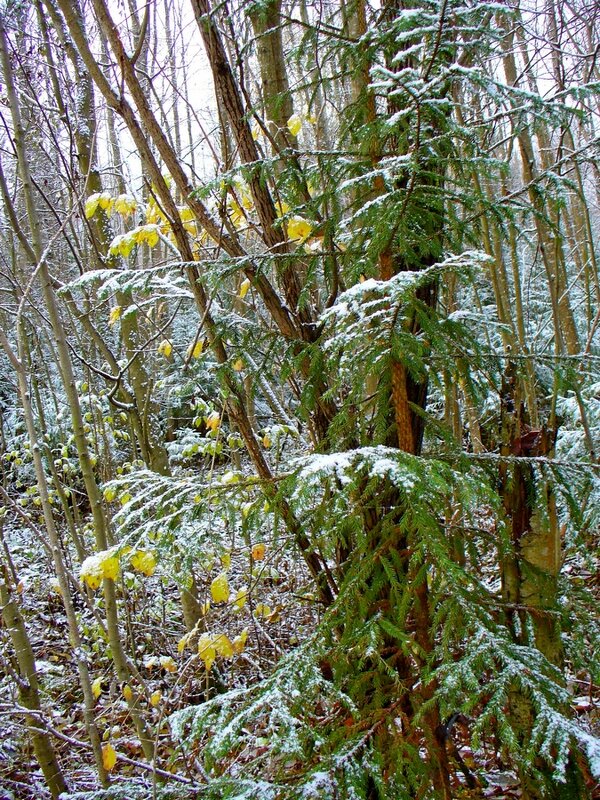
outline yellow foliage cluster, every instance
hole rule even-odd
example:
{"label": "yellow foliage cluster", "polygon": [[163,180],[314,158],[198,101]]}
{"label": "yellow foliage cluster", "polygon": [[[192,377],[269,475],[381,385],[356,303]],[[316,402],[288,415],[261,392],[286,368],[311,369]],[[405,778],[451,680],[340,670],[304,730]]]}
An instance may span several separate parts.
{"label": "yellow foliage cluster", "polygon": [[125,193],[113,198],[109,192],[105,191],[101,193],[95,193],[89,196],[85,204],[84,211],[86,218],[90,219],[100,209],[110,216],[113,210],[120,214],[121,216],[126,217],[134,213],[138,207],[138,203],[132,195]]}
{"label": "yellow foliage cluster", "polygon": [[129,256],[135,246],[142,244],[146,244],[150,247],[154,247],[158,242],[160,238],[160,229],[158,225],[154,224],[148,224],[138,227],[127,233],[118,235],[113,239],[109,247],[109,253],[112,255],[119,255],[123,257]]}
{"label": "yellow foliage cluster", "polygon": [[81,566],[80,573],[80,578],[92,589],[97,589],[101,584],[103,579],[109,579],[114,580],[118,577],[119,571],[119,560],[114,547],[95,554],[85,559]]}
{"label": "yellow foliage cluster", "polygon": [[[152,197],[146,205],[145,214],[146,222],[158,226],[163,235],[167,236],[171,242],[175,242],[168,219],[156,202]],[[187,206],[178,206],[177,208],[184,230],[192,236],[203,239],[206,239],[206,234],[200,230],[193,211]]]}
{"label": "yellow foliage cluster", "polygon": [[104,192],[100,193],[95,193],[89,196],[85,203],[84,212],[87,219],[93,217],[97,210],[100,209],[110,216],[114,204],[114,200],[111,196],[109,192]]}
{"label": "yellow foliage cluster", "polygon": [[246,627],[241,633],[232,640],[224,633],[212,634],[204,634],[198,639],[197,649],[198,655],[203,662],[206,670],[210,670],[217,656],[227,659],[230,659],[243,651],[247,640],[248,630]]}
{"label": "yellow foliage cluster", "polygon": [[136,211],[138,206],[137,202],[133,196],[129,194],[121,194],[115,199],[113,208],[116,212],[125,217],[126,217],[132,214]]}
{"label": "yellow foliage cluster", "polygon": [[[80,579],[92,589],[98,589],[103,579],[115,580],[118,576],[120,571],[119,553],[115,547],[94,554],[85,559],[81,566],[80,573]],[[157,565],[156,556],[152,551],[141,549],[131,550],[127,548],[120,554],[129,553],[129,561],[133,569],[149,577],[153,575]]]}
{"label": "yellow foliage cluster", "polygon": [[130,562],[133,569],[149,577],[154,574],[156,567],[156,558],[154,552],[147,550],[135,550],[130,555]]}

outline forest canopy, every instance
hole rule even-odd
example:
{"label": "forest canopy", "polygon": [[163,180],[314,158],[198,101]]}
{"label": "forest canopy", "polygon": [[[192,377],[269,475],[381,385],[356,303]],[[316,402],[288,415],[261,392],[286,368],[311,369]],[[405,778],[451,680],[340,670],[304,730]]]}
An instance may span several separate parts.
{"label": "forest canopy", "polygon": [[228,0],[0,0],[0,786],[2,798],[314,800],[442,800],[495,797],[529,800],[593,800],[600,790],[599,512],[600,504],[600,10],[595,2],[432,0]]}

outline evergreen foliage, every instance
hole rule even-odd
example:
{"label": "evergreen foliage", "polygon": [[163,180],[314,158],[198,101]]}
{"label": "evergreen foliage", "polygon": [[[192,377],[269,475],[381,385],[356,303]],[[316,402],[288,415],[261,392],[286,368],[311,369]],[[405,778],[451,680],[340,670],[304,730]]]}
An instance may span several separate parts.
{"label": "evergreen foliage", "polygon": [[[85,624],[91,640],[72,647],[84,664],[99,640],[110,643],[101,668],[117,675],[125,725],[133,725],[144,759],[157,767],[154,795],[257,800],[378,800],[483,797],[493,754],[520,786],[524,800],[588,798],[600,776],[600,744],[588,720],[573,707],[577,681],[600,682],[597,568],[600,424],[598,327],[597,210],[591,198],[597,170],[597,75],[574,46],[554,47],[552,27],[539,50],[551,67],[529,58],[527,38],[543,16],[534,6],[454,0],[287,6],[273,0],[211,8],[205,0],[191,2],[217,90],[222,152],[208,176],[187,168],[177,113],[153,100],[143,18],[120,35],[103,0],[85,11],[65,0],[44,0],[36,9],[51,54],[61,52],[58,76],[91,75],[98,95],[85,112],[83,94],[67,103],[80,117],[71,130],[81,158],[96,111],[120,116],[141,154],[140,187],[121,186],[107,167],[105,191],[93,158],[83,175],[61,163],[51,168],[71,209],[31,254],[22,240],[41,228],[42,170],[50,168],[42,143],[26,158],[16,110],[32,110],[26,43],[17,26],[28,10],[14,6],[0,11],[4,40],[9,32],[16,62],[3,58],[4,79],[21,87],[11,98],[15,164],[4,199],[3,260],[9,261],[2,338],[10,411],[2,413],[3,515],[24,509],[25,525],[51,533],[55,517],[62,536],[46,545],[56,561],[84,565],[74,626]],[[82,669],[85,722],[103,788],[70,797],[142,797],[150,785],[133,776],[110,788],[105,753],[90,721],[98,716]],[[156,629],[159,613],[148,597],[162,595],[164,654],[149,654],[155,630],[142,639],[134,621],[138,596]],[[162,671],[174,699],[157,710],[141,665]],[[60,101],[50,64],[39,108]],[[186,622],[183,637],[168,631],[166,610]],[[278,35],[291,55],[285,69],[277,60]],[[172,769],[182,787],[157,786]],[[81,32],[97,22],[105,42]],[[288,107],[296,112],[287,120],[268,119]],[[284,616],[286,636],[268,632]],[[44,134],[60,154],[64,143]],[[16,572],[7,554],[2,571]]]}

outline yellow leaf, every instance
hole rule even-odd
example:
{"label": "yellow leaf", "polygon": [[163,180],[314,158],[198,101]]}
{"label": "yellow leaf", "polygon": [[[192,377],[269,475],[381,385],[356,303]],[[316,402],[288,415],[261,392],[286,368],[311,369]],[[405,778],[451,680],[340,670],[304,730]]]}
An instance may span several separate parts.
{"label": "yellow leaf", "polygon": [[225,572],[221,572],[211,583],[210,589],[212,598],[215,603],[226,602],[229,600],[230,592],[227,576]]}
{"label": "yellow leaf", "polygon": [[162,694],[160,690],[156,690],[151,694],[150,699],[150,703],[152,707],[157,707],[160,702],[162,698]]}
{"label": "yellow leaf", "polygon": [[159,233],[157,228],[147,234],[146,238],[146,242],[149,247],[153,247],[158,243],[159,239]]}
{"label": "yellow leaf", "polygon": [[234,649],[231,641],[227,635],[222,634],[213,637],[213,646],[217,654],[224,658],[232,658],[234,654]]}
{"label": "yellow leaf", "polygon": [[153,552],[148,550],[138,550],[133,552],[130,558],[130,562],[133,568],[149,577],[153,574],[156,568],[156,558]]}
{"label": "yellow leaf", "polygon": [[234,653],[239,654],[244,650],[248,635],[248,628],[244,628],[240,634],[234,638],[233,643],[232,642]]}
{"label": "yellow leaf", "polygon": [[229,214],[232,224],[237,228],[241,227],[245,222],[245,216],[242,209],[236,200],[230,199],[228,202]]}
{"label": "yellow leaf", "polygon": [[160,209],[152,199],[146,207],[145,216],[148,223],[152,224],[156,224],[160,222],[164,222],[166,218]]}
{"label": "yellow leaf", "polygon": [[128,257],[133,249],[135,245],[135,240],[132,236],[128,235],[124,235],[121,239],[118,246],[118,252],[122,257]]}
{"label": "yellow leaf", "polygon": [[131,702],[133,698],[133,692],[131,688],[128,684],[125,684],[122,688],[122,692],[123,696],[127,702]]}
{"label": "yellow leaf", "polygon": [[137,208],[137,202],[133,196],[129,194],[121,194],[114,200],[114,210],[122,216],[126,217],[133,213]]}
{"label": "yellow leaf", "polygon": [[112,770],[116,764],[117,758],[116,752],[113,746],[109,743],[102,746],[102,759],[104,768],[108,771]]}
{"label": "yellow leaf", "polygon": [[131,499],[132,497],[130,493],[126,492],[125,492],[119,496],[119,502],[123,505],[127,504]]}
{"label": "yellow leaf", "polygon": [[244,361],[240,358],[239,358],[233,363],[233,367],[234,371],[238,371],[238,372],[242,370],[244,366]]}
{"label": "yellow leaf", "polygon": [[240,588],[236,594],[233,604],[236,609],[241,610],[247,602],[248,592],[247,588]]}
{"label": "yellow leaf", "polygon": [[212,411],[205,419],[206,427],[215,432],[219,428],[221,419],[219,414],[215,411]]}
{"label": "yellow leaf", "polygon": [[301,216],[293,216],[287,223],[287,232],[289,239],[294,240],[301,241],[307,238],[310,234],[312,230],[312,226],[310,222]]}
{"label": "yellow leaf", "polygon": [[222,565],[225,570],[229,570],[229,569],[231,565],[231,553],[229,552],[225,552],[220,556],[220,560]]}
{"label": "yellow leaf", "polygon": [[265,434],[262,441],[265,448],[270,448],[272,443],[271,439],[269,435],[270,434]]}
{"label": "yellow leaf", "polygon": [[98,699],[102,692],[102,681],[104,680],[100,677],[95,679],[92,683],[92,693],[95,699]]}
{"label": "yellow leaf", "polygon": [[262,130],[260,126],[256,123],[252,126],[251,133],[252,133],[252,137],[256,142],[262,135]]}
{"label": "yellow leaf", "polygon": [[105,489],[103,493],[104,497],[107,502],[111,502],[116,499],[116,495],[117,493],[115,488],[114,487],[110,487]]}
{"label": "yellow leaf", "polygon": [[109,317],[109,325],[111,326],[115,324],[120,318],[122,313],[122,307],[118,305],[111,310]]}
{"label": "yellow leaf", "polygon": [[119,571],[119,561],[117,557],[113,555],[101,560],[101,564],[102,574],[103,578],[114,580],[118,577]]}
{"label": "yellow leaf", "polygon": [[110,216],[114,202],[114,201],[109,192],[105,191],[98,196],[98,206],[103,210]]}
{"label": "yellow leaf", "polygon": [[209,672],[216,657],[216,651],[211,637],[205,634],[203,634],[198,641],[198,654],[200,658],[204,663],[206,670]]}
{"label": "yellow leaf", "polygon": [[198,340],[195,344],[188,347],[187,354],[187,358],[195,358],[195,359],[199,358],[202,353],[203,349],[203,340]]}
{"label": "yellow leaf", "polygon": [[254,612],[254,616],[257,617],[263,616],[262,617],[266,618],[272,613],[271,608],[267,605],[263,603],[258,603],[255,607]]}
{"label": "yellow leaf", "polygon": [[96,556],[89,556],[82,564],[80,572],[80,577],[88,586],[90,588],[94,590],[100,587],[102,580],[102,571],[97,561]]}
{"label": "yellow leaf", "polygon": [[113,239],[109,247],[109,253],[112,255],[120,255],[127,258],[136,244],[135,236],[131,234],[120,234]]}
{"label": "yellow leaf", "polygon": [[252,210],[254,205],[252,198],[248,191],[244,186],[240,190],[240,195],[241,203],[242,207],[248,211]]}
{"label": "yellow leaf", "polygon": [[94,215],[99,205],[100,193],[94,193],[88,197],[85,203],[84,212],[86,218],[89,219]]}
{"label": "yellow leaf", "polygon": [[172,351],[172,346],[169,340],[165,339],[160,342],[160,343],[157,349],[157,352],[162,355],[166,358],[170,358]]}
{"label": "yellow leaf", "polygon": [[243,299],[248,292],[251,286],[251,282],[247,277],[240,285],[238,293],[238,296]]}
{"label": "yellow leaf", "polygon": [[288,129],[293,136],[297,136],[300,131],[302,127],[302,121],[301,117],[297,114],[293,114],[287,121],[287,125]]}
{"label": "yellow leaf", "polygon": [[188,206],[184,206],[178,208],[180,219],[184,222],[189,222],[195,220],[195,215],[193,211]]}
{"label": "yellow leaf", "polygon": [[158,242],[160,237],[159,234],[159,227],[155,224],[150,224],[139,227],[131,233],[139,244],[145,243],[150,247],[154,247]]}
{"label": "yellow leaf", "polygon": [[114,580],[118,576],[119,570],[119,560],[114,554],[113,549],[100,552],[85,559],[81,566],[80,575],[81,579],[92,589],[97,589],[101,584],[103,577]]}
{"label": "yellow leaf", "polygon": [[275,204],[277,215],[278,217],[282,217],[290,211],[290,206],[284,201],[277,201]]}
{"label": "yellow leaf", "polygon": [[266,550],[266,547],[264,543],[256,543],[252,548],[252,559],[255,561],[260,561],[264,559]]}
{"label": "yellow leaf", "polygon": [[178,641],[177,648],[178,653],[182,653],[187,645],[187,644],[189,640],[189,634],[186,634]]}
{"label": "yellow leaf", "polygon": [[177,671],[177,666],[174,660],[171,656],[161,656],[159,660],[162,668],[166,671],[172,673]]}

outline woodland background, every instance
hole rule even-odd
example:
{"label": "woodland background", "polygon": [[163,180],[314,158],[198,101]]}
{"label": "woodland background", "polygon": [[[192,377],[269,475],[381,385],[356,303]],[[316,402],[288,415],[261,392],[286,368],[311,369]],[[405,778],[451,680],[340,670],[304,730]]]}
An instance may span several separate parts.
{"label": "woodland background", "polygon": [[209,0],[3,0],[0,4],[0,786],[2,797],[299,799],[510,798],[566,800],[597,797],[600,777],[598,603],[600,375],[600,10],[595,2],[430,0],[255,0],[209,4]]}

